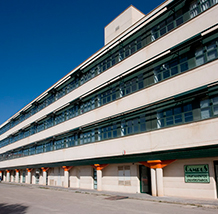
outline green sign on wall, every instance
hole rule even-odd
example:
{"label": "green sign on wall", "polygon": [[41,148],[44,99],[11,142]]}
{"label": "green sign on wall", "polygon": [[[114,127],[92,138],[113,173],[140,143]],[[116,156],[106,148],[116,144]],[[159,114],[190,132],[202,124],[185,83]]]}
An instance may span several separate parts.
{"label": "green sign on wall", "polygon": [[209,171],[209,167],[206,163],[205,165],[186,165],[184,166],[185,176],[185,182],[188,183],[210,183]]}

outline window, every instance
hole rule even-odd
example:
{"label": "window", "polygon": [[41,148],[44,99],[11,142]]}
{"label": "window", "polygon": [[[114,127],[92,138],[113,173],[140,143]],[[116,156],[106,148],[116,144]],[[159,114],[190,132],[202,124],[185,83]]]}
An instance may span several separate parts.
{"label": "window", "polygon": [[37,132],[39,132],[43,130],[44,130],[44,123],[43,122],[37,125]]}
{"label": "window", "polygon": [[193,121],[192,105],[191,104],[187,104],[182,106],[177,106],[173,108],[168,109],[163,111],[158,111],[157,114],[157,128],[162,128],[162,127],[175,125],[187,122]]}
{"label": "window", "polygon": [[151,33],[151,41],[154,41],[159,37],[158,32],[158,27],[156,26],[152,28]]}
{"label": "window", "polygon": [[131,43],[130,46],[130,50],[131,54],[135,54],[133,53],[137,50],[136,49],[135,41]]}
{"label": "window", "polygon": [[146,124],[145,115],[143,114],[141,115],[131,119],[122,120],[121,123],[121,136],[127,135],[129,134],[133,134],[141,132],[146,131]]}
{"label": "window", "polygon": [[53,142],[49,142],[45,144],[45,152],[48,152],[53,150]]}
{"label": "window", "polygon": [[217,48],[216,41],[211,42],[208,46],[207,44],[207,60],[209,61],[217,58]]}
{"label": "window", "polygon": [[127,45],[124,50],[125,50],[125,58],[129,56],[130,54],[130,49],[129,45]]}
{"label": "window", "polygon": [[35,146],[31,147],[29,149],[29,155],[34,155],[36,151]]}
{"label": "window", "polygon": [[193,115],[192,108],[192,104],[187,104],[183,106],[184,118],[184,122],[189,122],[193,121]]}
{"label": "window", "polygon": [[218,0],[212,0],[212,5],[214,5],[218,3]]}
{"label": "window", "polygon": [[198,13],[198,5],[197,1],[193,1],[190,5],[190,10],[189,8],[190,14],[190,18],[192,18],[198,15],[199,11]]}
{"label": "window", "polygon": [[37,145],[36,148],[36,154],[43,153],[44,151],[44,145]]}
{"label": "window", "polygon": [[101,128],[99,131],[100,131],[99,133],[100,137],[99,138],[100,140],[104,140],[108,139],[115,138],[118,136],[117,128],[117,124],[112,124]]}
{"label": "window", "polygon": [[189,69],[188,62],[188,58],[185,56],[179,56],[169,61],[155,67],[153,71],[154,77],[154,83],[156,83],[160,81],[170,77],[176,75]]}
{"label": "window", "polygon": [[216,96],[211,99],[207,98],[208,99],[203,99],[200,103],[201,115],[201,119],[206,119],[211,117],[214,116],[218,115],[218,96]]}
{"label": "window", "polygon": [[95,133],[94,128],[93,130],[86,132],[80,134],[80,144],[84,144],[94,142],[95,140]]}
{"label": "window", "polygon": [[118,62],[122,61],[124,58],[124,53],[122,48],[119,52],[118,57]]}
{"label": "window", "polygon": [[210,3],[209,0],[200,0],[200,8],[202,12],[206,10],[210,7]]}
{"label": "window", "polygon": [[29,151],[30,150],[26,149],[24,150],[23,151],[23,155],[25,156],[29,155]]}
{"label": "window", "polygon": [[210,104],[210,100],[208,99],[204,99],[206,100],[202,100],[200,103],[201,113],[201,118],[203,119],[210,118],[211,116]]}
{"label": "window", "polygon": [[57,149],[65,148],[65,144],[64,139],[59,139],[61,140],[55,140],[54,143],[54,150],[59,150]]}
{"label": "window", "polygon": [[183,14],[182,9],[181,9],[177,11],[175,15],[176,19],[176,23],[175,21],[176,25],[177,26],[178,26],[182,24],[183,22]]}
{"label": "window", "polygon": [[205,63],[205,60],[203,47],[198,47],[200,48],[197,48],[195,52],[196,66],[199,66]]}
{"label": "window", "polygon": [[73,146],[78,145],[78,138],[77,134],[76,134],[72,136],[67,138],[66,142],[67,142],[68,147],[69,147]]}
{"label": "window", "polygon": [[141,37],[140,37],[136,39],[136,46],[137,50],[141,49],[142,45]]}
{"label": "window", "polygon": [[212,101],[213,109],[212,107],[213,113],[213,115],[218,115],[218,97],[214,97],[213,99],[212,97]]}
{"label": "window", "polygon": [[78,116],[79,112],[79,110],[78,105],[75,105],[73,106],[67,110],[68,112],[69,118],[74,118],[72,117]]}
{"label": "window", "polygon": [[144,83],[143,74],[140,74],[138,77],[138,88],[140,89],[144,88]]}
{"label": "window", "polygon": [[55,116],[55,125],[56,125],[64,121],[65,120],[65,116],[64,112],[63,112],[59,113],[59,114]]}
{"label": "window", "polygon": [[28,137],[30,134],[30,130],[29,129],[25,131],[24,132],[24,137]]}
{"label": "window", "polygon": [[183,72],[189,69],[188,62],[188,58],[186,57],[181,57],[179,61],[180,63],[180,71]]}

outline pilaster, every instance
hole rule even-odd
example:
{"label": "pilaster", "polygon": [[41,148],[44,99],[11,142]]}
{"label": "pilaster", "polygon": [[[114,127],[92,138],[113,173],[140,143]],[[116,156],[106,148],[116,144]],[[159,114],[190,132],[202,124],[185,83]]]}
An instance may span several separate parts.
{"label": "pilaster", "polygon": [[67,188],[69,187],[69,172],[72,168],[72,166],[62,166],[62,167],[64,170],[64,187]]}
{"label": "pilaster", "polygon": [[47,168],[45,167],[40,168],[43,170],[43,185],[47,185],[47,171],[49,170],[48,166]]}

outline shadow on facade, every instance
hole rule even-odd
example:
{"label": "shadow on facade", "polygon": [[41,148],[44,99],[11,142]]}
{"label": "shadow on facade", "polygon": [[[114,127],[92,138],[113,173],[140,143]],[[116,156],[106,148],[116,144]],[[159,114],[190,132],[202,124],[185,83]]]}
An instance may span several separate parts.
{"label": "shadow on facade", "polygon": [[0,203],[0,213],[3,214],[23,214],[27,213],[27,211],[28,207],[26,206],[25,206],[18,204],[12,204]]}

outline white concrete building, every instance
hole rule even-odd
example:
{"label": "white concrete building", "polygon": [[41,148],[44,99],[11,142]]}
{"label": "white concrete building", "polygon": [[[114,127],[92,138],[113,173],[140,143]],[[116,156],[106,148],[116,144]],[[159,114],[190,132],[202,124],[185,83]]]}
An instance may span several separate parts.
{"label": "white concrete building", "polygon": [[0,126],[0,172],[5,182],[18,182],[77,188],[136,193],[146,193],[159,196],[175,196],[213,199],[217,198],[218,178],[218,44],[218,0],[197,0],[193,1],[185,0],[167,0],[158,7],[145,16],[132,5],[105,27],[105,46],[22,109]]}

